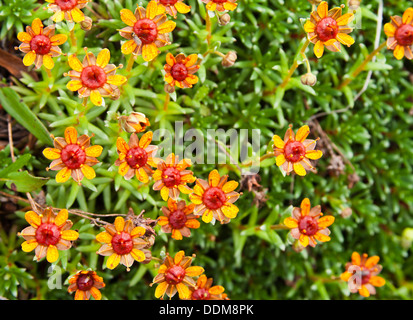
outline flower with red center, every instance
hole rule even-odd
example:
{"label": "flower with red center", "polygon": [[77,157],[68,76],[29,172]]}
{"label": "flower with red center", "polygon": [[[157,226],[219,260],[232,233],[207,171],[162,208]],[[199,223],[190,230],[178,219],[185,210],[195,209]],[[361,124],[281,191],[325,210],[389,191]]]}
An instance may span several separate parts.
{"label": "flower with red center", "polygon": [[65,19],[66,21],[71,22],[73,21],[77,23],[82,22],[85,18],[84,14],[80,9],[84,8],[90,0],[45,0],[50,3],[48,5],[48,9],[55,13],[51,18],[55,22],[60,22]]}
{"label": "flower with red center", "polygon": [[102,277],[99,277],[95,271],[79,271],[73,276],[69,279],[69,284],[68,292],[71,293],[75,291],[75,295],[74,300],[89,300],[91,294],[95,300],[101,300],[102,296],[99,290],[105,286],[104,282]]}
{"label": "flower with red center", "polygon": [[177,202],[169,197],[167,204],[167,207],[163,206],[162,209],[164,216],[161,216],[158,221],[158,225],[162,226],[161,230],[166,233],[172,233],[172,238],[176,240],[182,240],[183,236],[188,238],[191,234],[190,228],[195,229],[199,228],[200,224],[198,220],[199,216],[195,216],[193,212],[195,205],[193,204],[186,205],[184,200]]}
{"label": "flower with red center", "polygon": [[153,155],[157,148],[156,146],[150,145],[153,135],[154,134],[150,131],[142,136],[140,140],[135,133],[132,133],[128,145],[123,138],[119,137],[116,144],[119,157],[114,164],[119,167],[118,172],[127,180],[131,179],[135,174],[140,182],[147,183],[149,180],[149,176],[151,176],[153,172],[151,167],[156,166],[154,162]]}
{"label": "flower with red center", "polygon": [[224,292],[224,287],[220,286],[212,286],[213,278],[207,278],[206,275],[202,274],[197,281],[196,287],[190,287],[191,294],[188,300],[230,300]]}
{"label": "flower with red center", "polygon": [[306,170],[316,171],[315,169],[309,160],[316,160],[322,157],[322,151],[318,150],[314,150],[317,140],[306,139],[310,132],[309,128],[306,124],[300,128],[295,135],[292,129],[292,125],[290,125],[288,130],[287,130],[283,141],[278,135],[274,135],[273,139],[274,145],[274,155],[276,158],[276,165],[282,168],[287,175],[292,171],[301,176],[306,176]]}
{"label": "flower with red center", "polygon": [[190,88],[198,82],[198,78],[194,73],[201,67],[197,63],[198,59],[198,55],[192,54],[187,57],[183,54],[178,54],[175,58],[171,53],[167,53],[166,58],[167,65],[165,63],[164,69],[166,73],[164,79],[172,88],[176,85],[180,88]]}
{"label": "flower with red center", "polygon": [[121,50],[124,55],[133,53],[135,55],[141,55],[145,61],[152,61],[159,53],[158,48],[170,44],[168,33],[172,32],[176,27],[176,23],[167,19],[165,12],[165,7],[159,5],[154,1],[150,1],[146,9],[138,6],[134,13],[127,9],[122,9],[120,13],[122,21],[129,26],[120,30],[120,35],[128,40],[122,45]]}
{"label": "flower with red center", "polygon": [[54,139],[54,148],[48,148],[44,149],[43,153],[46,158],[53,161],[47,169],[48,170],[60,170],[56,176],[56,182],[61,183],[66,182],[71,176],[76,182],[80,183],[83,178],[92,179],[96,176],[95,172],[91,166],[96,165],[99,161],[95,158],[101,155],[103,148],[98,145],[90,146],[90,137],[87,135],[83,135],[78,138],[78,133],[74,127],[69,127],[65,129],[64,138],[58,137]]}
{"label": "flower with red center", "polygon": [[347,25],[354,17],[354,13],[347,13],[342,16],[342,8],[338,6],[328,11],[328,3],[324,1],[318,5],[317,10],[311,13],[310,19],[304,25],[304,29],[308,34],[308,39],[315,44],[314,49],[314,53],[317,58],[321,58],[324,52],[324,47],[331,51],[336,52],[341,51],[341,44],[345,45],[349,47],[355,42],[353,38],[347,34],[354,30]]}
{"label": "flower with red center", "polygon": [[159,268],[158,272],[150,286],[157,283],[158,285],[155,291],[155,297],[163,299],[165,292],[171,299],[178,291],[180,299],[188,299],[191,294],[189,287],[196,287],[196,281],[192,278],[201,275],[204,271],[203,267],[195,266],[190,266],[195,255],[186,257],[184,251],[179,251],[172,260],[168,252],[163,263]]}
{"label": "flower with red center", "polygon": [[150,126],[150,124],[149,120],[143,113],[137,112],[132,112],[128,115],[125,115],[119,116],[118,120],[119,124],[123,130],[129,133],[139,133],[145,131],[148,126]]}
{"label": "flower with red center", "polygon": [[31,27],[26,25],[26,32],[18,32],[17,39],[23,43],[17,48],[26,54],[23,59],[24,66],[29,66],[34,63],[36,69],[40,68],[43,64],[47,69],[51,69],[55,66],[52,57],[60,56],[62,52],[58,46],[66,42],[68,36],[61,34],[55,34],[55,25],[52,25],[45,28],[39,18],[33,20]]}
{"label": "flower with red center", "polygon": [[354,284],[350,291],[353,293],[359,292],[360,295],[364,297],[368,297],[371,295],[375,295],[376,291],[375,287],[382,287],[385,283],[385,279],[377,275],[381,272],[382,266],[378,264],[380,258],[377,256],[373,256],[367,259],[368,255],[363,253],[362,258],[359,253],[353,252],[351,259],[352,261],[346,264],[346,271],[341,274],[340,278],[344,281],[348,282],[353,277],[359,285],[358,287]]}
{"label": "flower with red center", "polygon": [[384,29],[385,34],[388,36],[387,43],[387,48],[394,51],[393,53],[396,59],[400,60],[404,57],[410,60],[413,59],[413,8],[408,8],[404,13],[402,17],[398,16],[392,16],[390,23],[385,24]]}
{"label": "flower with red center", "polygon": [[179,157],[172,153],[167,157],[165,161],[159,159],[157,163],[157,169],[152,176],[155,181],[153,186],[153,190],[160,190],[161,196],[164,201],[167,201],[169,197],[176,201],[181,191],[183,194],[190,194],[193,190],[187,186],[187,183],[192,183],[197,179],[193,176],[193,172],[186,168],[192,165],[189,159],[183,159],[179,162]]}
{"label": "flower with red center", "polygon": [[66,209],[60,210],[58,214],[56,215],[51,208],[47,208],[39,215],[33,211],[26,212],[25,217],[26,221],[32,226],[27,227],[18,234],[18,235],[23,237],[26,241],[21,244],[23,252],[30,252],[35,249],[35,255],[38,261],[46,256],[47,261],[51,263],[55,262],[59,256],[58,250],[66,250],[70,249],[72,245],[72,241],[77,240],[79,236],[78,232],[69,229],[74,225],[68,218],[68,212]]}
{"label": "flower with red center", "polygon": [[102,97],[110,97],[114,98],[119,95],[119,91],[118,87],[124,84],[127,80],[125,76],[115,74],[118,67],[112,64],[108,64],[110,59],[110,51],[107,49],[103,49],[96,58],[93,53],[87,52],[87,48],[84,49],[86,53],[82,64],[75,54],[68,57],[69,66],[74,70],[70,70],[65,76],[69,76],[72,80],[67,83],[67,88],[71,91],[78,91],[79,97],[83,98],[90,97],[91,102],[98,107],[104,103]]}
{"label": "flower with red center", "polygon": [[236,0],[202,0],[202,2],[206,4],[206,9],[210,11],[214,11],[216,10],[220,12],[222,12],[226,10],[232,11],[236,9],[237,5]]}
{"label": "flower with red center", "polygon": [[292,212],[292,217],[289,217],[284,220],[284,224],[291,229],[291,234],[293,238],[299,240],[300,244],[306,247],[309,245],[315,248],[316,240],[323,242],[331,241],[329,236],[330,232],[327,227],[333,223],[335,219],[333,216],[325,216],[321,218],[322,214],[320,205],[312,208],[309,199],[305,198],[301,203],[301,208],[295,207]]}
{"label": "flower with red center", "polygon": [[149,250],[142,250],[148,247],[148,242],[142,238],[146,232],[146,228],[139,226],[134,227],[134,226],[131,220],[125,221],[123,217],[117,217],[113,225],[111,224],[104,227],[106,231],[99,233],[95,239],[103,244],[97,253],[103,256],[109,256],[106,266],[111,270],[118,266],[120,263],[126,266],[128,272],[134,260],[141,262],[145,260],[150,252]]}
{"label": "flower with red center", "polygon": [[206,223],[212,222],[212,218],[219,220],[222,224],[230,222],[230,220],[236,217],[239,210],[233,203],[239,198],[240,194],[234,191],[238,186],[238,182],[234,181],[228,181],[228,175],[220,176],[217,170],[214,170],[209,173],[208,181],[197,178],[193,193],[189,195],[191,200],[196,206],[194,210],[194,215],[202,215],[202,220]]}
{"label": "flower with red center", "polygon": [[184,0],[155,0],[158,4],[164,7],[166,12],[167,13],[172,16],[176,19],[176,16],[178,12],[184,14],[188,13],[190,11],[191,7],[192,6],[187,5],[182,1]]}

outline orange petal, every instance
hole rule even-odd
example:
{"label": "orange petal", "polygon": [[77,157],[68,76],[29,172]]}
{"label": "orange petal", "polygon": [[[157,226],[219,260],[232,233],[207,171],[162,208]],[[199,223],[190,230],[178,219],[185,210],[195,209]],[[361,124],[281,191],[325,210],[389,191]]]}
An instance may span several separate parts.
{"label": "orange petal", "polygon": [[208,178],[208,182],[210,186],[215,187],[217,186],[220,180],[220,176],[217,170],[215,168],[214,170],[210,172]]}
{"label": "orange petal", "polygon": [[206,223],[210,223],[212,221],[213,215],[212,211],[208,209],[208,210],[205,211],[202,216],[202,221]]}
{"label": "orange petal", "polygon": [[394,37],[395,33],[397,29],[392,23],[386,23],[384,26],[384,30],[385,34],[389,37]]}
{"label": "orange petal", "polygon": [[237,3],[235,3],[227,1],[227,2],[224,3],[223,6],[225,10],[227,10],[232,11],[236,9],[237,5]]}
{"label": "orange petal", "polygon": [[285,225],[289,228],[291,229],[299,227],[298,226],[298,221],[295,219],[291,217],[287,217],[289,218],[284,219],[284,225]]}
{"label": "orange petal", "polygon": [[321,242],[327,242],[331,240],[331,238],[330,237],[319,232],[317,232],[314,236],[315,239]]}
{"label": "orange petal", "polygon": [[116,217],[114,224],[116,231],[121,232],[123,231],[125,225],[125,221],[124,218],[119,216],[120,217]]}
{"label": "orange petal", "polygon": [[118,152],[126,154],[130,148],[123,138],[119,137],[118,138],[116,144]]}
{"label": "orange petal", "polygon": [[336,39],[342,43],[343,44],[349,47],[353,44],[354,44],[355,40],[349,35],[344,33],[338,33],[336,37]]}
{"label": "orange petal", "polygon": [[138,226],[134,228],[133,228],[131,232],[131,236],[134,238],[136,237],[140,237],[144,235],[146,233],[146,229],[144,227]]}
{"label": "orange petal", "polygon": [[198,55],[196,54],[192,54],[188,56],[185,60],[185,66],[188,67],[193,66],[198,60]]}
{"label": "orange petal", "polygon": [[76,144],[77,142],[77,130],[73,127],[67,127],[64,132],[65,140],[68,144]]}
{"label": "orange petal", "polygon": [[402,20],[403,24],[411,24],[413,21],[413,8],[410,8],[406,9],[402,17]]}
{"label": "orange petal", "polygon": [[320,229],[322,229],[326,228],[332,224],[334,223],[335,219],[333,216],[329,215],[323,217],[318,220],[318,225]]}
{"label": "orange petal", "polygon": [[127,82],[127,78],[125,76],[119,75],[109,75],[111,76],[107,76],[107,83],[112,85],[119,86],[120,86]]}
{"label": "orange petal", "polygon": [[355,15],[351,13],[347,13],[339,17],[336,21],[338,26],[344,26],[348,24],[353,20],[354,16]]}
{"label": "orange petal", "polygon": [[353,252],[351,257],[352,263],[353,265],[357,265],[359,266],[361,262],[361,258],[359,253],[357,252]]}
{"label": "orange petal", "polygon": [[68,210],[64,209],[61,209],[55,219],[54,223],[59,227],[63,226],[67,220],[68,218]]}
{"label": "orange petal", "polygon": [[155,291],[155,297],[158,298],[163,297],[169,285],[166,281],[162,282],[157,286],[157,287]]}
{"label": "orange petal", "polygon": [[158,11],[158,3],[157,5],[156,1],[150,1],[146,8],[146,18],[153,20],[156,15],[157,15]]}
{"label": "orange petal", "polygon": [[321,19],[327,17],[328,13],[328,3],[325,1],[324,1],[320,3],[317,8],[317,12],[319,15]]}
{"label": "orange petal", "polygon": [[174,5],[174,6],[177,10],[180,13],[184,14],[189,12],[191,8],[192,7],[185,4],[181,1],[177,1]]}
{"label": "orange petal", "polygon": [[386,281],[385,280],[384,278],[377,276],[372,276],[369,281],[369,283],[376,287],[380,287],[384,285]]}
{"label": "orange petal", "polygon": [[368,258],[365,264],[366,268],[370,269],[371,268],[377,264],[379,262],[380,258],[379,256],[373,256],[369,258]]}
{"label": "orange petal", "polygon": [[169,196],[169,187],[168,189],[165,185],[161,190],[161,196],[164,201],[168,201],[167,200]]}
{"label": "orange petal", "polygon": [[302,217],[303,216],[305,216],[309,214],[311,206],[310,200],[308,198],[304,198],[306,199],[303,199],[300,206],[301,210]]}
{"label": "orange petal", "polygon": [[299,238],[299,240],[300,244],[304,247],[307,247],[309,243],[309,237],[303,234],[301,234]]}
{"label": "orange petal", "polygon": [[179,295],[179,298],[184,300],[189,298],[191,296],[191,292],[187,286],[183,283],[180,283],[176,285],[177,290]]}
{"label": "orange petal", "polygon": [[35,18],[32,23],[31,28],[32,28],[34,33],[37,35],[41,34],[43,29],[43,25],[40,19],[39,18]]}
{"label": "orange petal", "polygon": [[321,150],[309,150],[308,152],[307,150],[305,157],[309,159],[316,160],[322,157],[323,154]]}
{"label": "orange petal", "polygon": [[139,141],[139,147],[143,149],[147,148],[151,142],[153,137],[153,135],[152,131],[148,131],[143,135]]}

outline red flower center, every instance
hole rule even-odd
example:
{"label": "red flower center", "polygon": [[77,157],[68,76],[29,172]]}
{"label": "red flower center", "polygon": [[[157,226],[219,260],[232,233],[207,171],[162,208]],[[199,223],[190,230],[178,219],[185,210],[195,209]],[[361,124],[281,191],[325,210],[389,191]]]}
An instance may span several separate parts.
{"label": "red flower center", "polygon": [[88,274],[83,274],[79,276],[77,282],[78,289],[83,290],[81,291],[86,291],[90,290],[93,286],[94,282],[93,277]]}
{"label": "red flower center", "polygon": [[181,210],[177,210],[175,211],[170,213],[169,220],[169,222],[173,229],[180,229],[184,227],[187,220],[187,217],[185,213]]}
{"label": "red flower center", "polygon": [[361,275],[362,279],[361,280],[363,285],[369,283],[371,276],[371,274],[369,270],[363,270],[361,271]]}
{"label": "red flower center", "polygon": [[409,24],[404,24],[397,28],[397,29],[395,33],[395,38],[397,41],[399,45],[405,46],[409,46],[413,44],[413,26]]}
{"label": "red flower center", "polygon": [[53,223],[42,223],[36,230],[35,237],[37,242],[42,245],[47,246],[52,245],[56,245],[59,241],[61,237],[61,233],[59,228]]}
{"label": "red flower center", "polygon": [[290,141],[286,143],[284,150],[286,160],[290,162],[297,162],[301,160],[305,157],[306,151],[305,147],[304,146],[301,142],[297,141]]}
{"label": "red flower center", "polygon": [[308,236],[312,236],[317,233],[317,232],[319,229],[316,219],[310,216],[305,216],[299,219],[298,226],[300,233],[304,234]]}
{"label": "red flower center", "polygon": [[137,148],[132,148],[127,152],[126,156],[126,160],[128,164],[131,168],[138,168],[142,167],[146,165],[148,159],[148,155],[146,151],[139,147],[135,147]]}
{"label": "red flower center", "polygon": [[179,0],[160,0],[160,3],[165,6],[172,6]]}
{"label": "red flower center", "polygon": [[30,46],[31,50],[34,50],[36,54],[43,55],[48,54],[50,51],[52,45],[50,39],[46,36],[41,34],[39,35],[34,36],[30,42]]}
{"label": "red flower center", "polygon": [[169,284],[176,285],[182,282],[185,276],[185,271],[182,267],[178,265],[174,265],[166,271],[165,277],[165,281]]}
{"label": "red flower center", "polygon": [[325,42],[332,39],[335,39],[339,31],[337,21],[330,17],[326,17],[317,23],[316,28],[316,32],[318,36],[321,41]]}
{"label": "red flower center", "polygon": [[219,4],[227,2],[229,0],[214,0],[212,1]]}
{"label": "red flower center", "polygon": [[192,293],[192,300],[209,300],[210,298],[210,293],[205,288],[201,288],[196,290]]}
{"label": "red flower center", "polygon": [[225,194],[220,188],[216,187],[209,187],[205,192],[203,196],[203,202],[208,209],[215,210],[221,208],[225,203],[227,199]]}
{"label": "red flower center", "polygon": [[185,65],[181,63],[175,63],[171,69],[171,74],[174,79],[178,81],[182,81],[185,80],[188,74],[188,71]]}
{"label": "red flower center", "polygon": [[107,77],[105,71],[100,67],[93,65],[84,68],[81,73],[80,78],[83,84],[90,89],[96,89],[101,87],[106,83]]}
{"label": "red flower center", "polygon": [[121,232],[114,235],[111,242],[112,243],[112,247],[116,254],[123,255],[130,253],[132,251],[133,247],[133,242],[132,238],[130,234],[126,232]]}
{"label": "red flower center", "polygon": [[145,19],[138,20],[134,25],[133,27],[133,31],[142,42],[144,44],[149,44],[154,42],[157,38],[158,32],[156,23],[150,19],[145,18]]}
{"label": "red flower center", "polygon": [[80,145],[76,144],[69,144],[63,148],[61,152],[61,158],[64,164],[70,169],[77,169],[81,167],[81,165],[85,163],[86,159],[86,154],[84,150]]}
{"label": "red flower center", "polygon": [[55,0],[55,4],[59,6],[62,11],[66,11],[71,10],[77,6],[78,2],[78,0]]}
{"label": "red flower center", "polygon": [[173,167],[169,167],[164,170],[162,175],[163,183],[164,183],[166,187],[171,188],[177,186],[181,183],[181,176],[179,170]]}

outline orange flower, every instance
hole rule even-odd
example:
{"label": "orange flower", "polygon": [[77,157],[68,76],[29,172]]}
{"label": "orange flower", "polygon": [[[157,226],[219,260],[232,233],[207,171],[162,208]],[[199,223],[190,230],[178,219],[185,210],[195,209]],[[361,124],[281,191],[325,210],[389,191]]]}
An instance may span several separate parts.
{"label": "orange flower", "polygon": [[153,172],[151,166],[156,166],[152,155],[157,149],[155,145],[150,145],[153,135],[154,134],[150,131],[142,136],[140,140],[135,133],[132,133],[128,145],[123,138],[119,137],[116,144],[119,157],[114,164],[119,167],[118,172],[127,180],[131,179],[135,174],[139,181],[146,183],[149,181],[149,176],[151,176]]}
{"label": "orange flower", "polygon": [[183,54],[178,54],[175,58],[171,53],[167,53],[166,58],[167,65],[165,63],[164,69],[166,73],[164,79],[172,88],[176,85],[180,88],[190,88],[198,82],[198,77],[193,74],[199,69],[199,65],[197,64],[198,58],[198,54],[192,54],[187,57]]}
{"label": "orange flower", "polygon": [[68,218],[68,212],[66,209],[60,210],[57,215],[53,212],[51,208],[47,208],[39,215],[33,211],[26,212],[25,217],[26,221],[32,226],[27,227],[18,234],[18,235],[23,237],[26,241],[21,244],[23,252],[30,252],[35,249],[35,255],[38,261],[39,261],[46,256],[47,261],[51,263],[55,262],[59,256],[58,250],[66,250],[70,249],[72,245],[72,241],[77,240],[79,236],[78,232],[73,230],[69,230],[73,224]]}
{"label": "orange flower", "polygon": [[153,186],[153,190],[160,190],[161,196],[164,201],[167,201],[169,197],[175,201],[181,192],[185,194],[190,194],[193,190],[186,185],[188,183],[192,183],[197,179],[193,176],[193,172],[187,169],[191,164],[190,160],[186,159],[179,161],[179,157],[172,153],[167,157],[165,161],[159,160],[157,164],[157,169],[153,175],[153,179],[156,181]]}
{"label": "orange flower", "polygon": [[301,203],[301,208],[295,207],[292,212],[292,217],[285,218],[284,223],[288,228],[292,229],[291,232],[292,237],[299,240],[300,244],[307,248],[308,245],[315,247],[316,241],[325,242],[332,240],[329,236],[330,232],[327,227],[333,223],[335,219],[333,216],[327,216],[320,218],[319,217],[323,215],[321,212],[321,205],[312,208],[309,199],[305,198]]}
{"label": "orange flower", "polygon": [[118,67],[112,64],[108,64],[110,59],[110,51],[107,49],[103,49],[96,58],[93,53],[87,52],[87,48],[84,48],[86,55],[83,60],[83,63],[74,55],[69,56],[68,60],[69,66],[73,69],[63,76],[68,76],[72,79],[67,83],[67,88],[71,91],[78,91],[80,98],[85,98],[90,96],[90,100],[94,105],[99,106],[103,104],[102,96],[105,97],[117,97],[119,94],[119,89],[116,87],[123,85],[127,80],[125,76],[115,74]]}
{"label": "orange flower", "polygon": [[117,217],[113,225],[111,224],[104,227],[106,231],[99,233],[95,239],[103,244],[97,253],[103,256],[108,256],[106,267],[112,270],[121,263],[130,271],[130,267],[134,261],[142,262],[147,259],[147,255],[151,255],[149,250],[140,250],[149,246],[148,242],[141,238],[146,233],[146,229],[140,226],[134,227],[132,221],[130,220],[125,221],[123,217]]}
{"label": "orange flower", "polygon": [[148,126],[150,126],[150,124],[149,120],[143,113],[137,112],[131,112],[128,116],[124,115],[120,116],[118,120],[119,124],[123,130],[129,133],[133,133],[135,132],[137,133],[145,131]]}
{"label": "orange flower", "polygon": [[150,286],[157,283],[158,285],[155,291],[155,297],[163,299],[165,292],[171,299],[178,291],[180,299],[187,299],[190,297],[191,293],[188,287],[195,287],[197,282],[192,278],[201,275],[204,271],[203,267],[195,266],[190,266],[195,255],[186,257],[184,251],[179,251],[172,260],[168,253],[163,263],[159,268],[158,272]]}
{"label": "orange flower", "polygon": [[104,282],[102,277],[99,277],[95,271],[79,271],[73,276],[69,279],[69,284],[68,292],[70,293],[76,291],[74,299],[77,300],[89,300],[91,294],[95,300],[101,300],[102,296],[99,290],[105,286]]}
{"label": "orange flower", "polygon": [[64,19],[69,22],[73,21],[77,23],[83,21],[85,18],[84,13],[80,9],[84,8],[90,0],[45,0],[50,3],[48,5],[48,9],[55,13],[51,18],[55,22],[60,22]]}
{"label": "orange flower", "polygon": [[[340,278],[344,281],[348,282],[353,275],[357,277],[359,271],[361,277],[360,282],[360,288],[352,288],[351,291],[353,293],[357,292],[364,297],[368,297],[376,293],[375,287],[380,287],[384,285],[386,281],[381,277],[377,275],[382,271],[382,266],[378,264],[380,258],[377,256],[373,256],[367,259],[368,255],[364,253],[362,258],[358,252],[353,252],[351,259],[352,261],[346,264],[346,271],[341,274]],[[352,270],[348,269],[353,266],[359,267]],[[354,275],[354,271],[356,272]]]}
{"label": "orange flower", "polygon": [[167,13],[175,18],[176,18],[177,11],[178,12],[184,14],[189,12],[191,8],[192,7],[183,3],[183,0],[155,0],[158,4],[164,7]]}
{"label": "orange flower", "polygon": [[44,149],[43,154],[48,160],[53,160],[47,170],[60,170],[56,176],[56,182],[61,183],[66,182],[71,176],[78,184],[85,177],[88,179],[92,179],[96,176],[95,172],[91,166],[96,165],[99,161],[95,158],[101,155],[103,148],[98,145],[90,146],[90,137],[87,135],[83,135],[78,138],[78,133],[74,127],[69,127],[65,129],[64,138],[58,137],[54,139],[54,148],[48,148]]}
{"label": "orange flower", "polygon": [[31,27],[26,25],[26,32],[18,32],[17,39],[23,43],[17,48],[26,54],[23,59],[24,66],[29,66],[34,63],[36,69],[40,68],[43,64],[47,69],[51,69],[55,66],[52,57],[60,56],[62,52],[58,46],[66,42],[67,40],[67,36],[62,34],[55,35],[55,25],[51,25],[45,28],[40,19],[38,18],[33,20]]}
{"label": "orange flower", "polygon": [[306,174],[306,170],[316,170],[308,159],[316,160],[322,157],[322,151],[318,150],[314,150],[317,140],[312,140],[306,139],[310,132],[309,128],[306,124],[300,128],[295,135],[292,129],[292,125],[289,125],[289,129],[287,130],[283,141],[278,135],[274,135],[273,139],[274,145],[274,154],[276,158],[276,165],[280,167],[281,166],[284,172],[288,175],[293,169],[296,174],[304,177]]}
{"label": "orange flower", "polygon": [[193,193],[189,195],[191,200],[196,206],[194,210],[194,215],[202,215],[202,220],[206,223],[212,222],[212,218],[219,220],[222,224],[231,222],[229,220],[236,217],[239,210],[233,203],[239,198],[240,194],[234,191],[238,186],[238,182],[234,181],[227,181],[229,175],[220,176],[217,170],[210,171],[207,181],[197,178]]}
{"label": "orange flower", "polygon": [[311,13],[310,20],[307,20],[304,26],[304,30],[308,33],[308,39],[315,44],[314,49],[314,53],[317,58],[321,58],[324,52],[324,47],[331,51],[336,52],[341,50],[341,43],[349,47],[355,42],[353,38],[347,34],[354,30],[347,25],[354,17],[354,13],[347,13],[342,16],[342,8],[338,6],[328,11],[328,4],[325,0],[318,5],[317,10]]}
{"label": "orange flower", "polygon": [[226,10],[232,11],[236,9],[237,5],[236,0],[202,0],[202,2],[206,4],[206,9],[210,11],[214,11],[216,10],[220,12],[222,12]]}
{"label": "orange flower", "polygon": [[213,278],[207,278],[203,273],[197,280],[196,287],[190,287],[191,295],[188,300],[230,300],[224,292],[224,287],[220,286],[212,286]]}
{"label": "orange flower", "polygon": [[387,42],[387,46],[389,50],[394,50],[394,55],[396,59],[400,60],[404,57],[410,60],[413,59],[413,8],[408,8],[404,13],[402,17],[398,16],[392,16],[390,23],[385,24],[384,29],[385,34],[388,36]]}
{"label": "orange flower", "polygon": [[158,48],[170,44],[168,33],[172,32],[176,26],[175,22],[167,20],[167,17],[165,13],[165,7],[156,3],[155,1],[150,1],[146,9],[138,6],[134,14],[129,9],[122,9],[120,13],[122,21],[129,26],[120,30],[120,35],[128,40],[128,41],[123,44],[121,48],[122,53],[126,55],[132,53],[136,55],[141,55],[145,61],[152,61],[159,53]]}
{"label": "orange flower", "polygon": [[195,216],[193,212],[195,205],[193,204],[186,205],[184,200],[177,202],[169,197],[167,204],[167,207],[163,206],[162,209],[164,216],[161,216],[158,221],[158,225],[162,226],[161,230],[166,233],[172,233],[172,238],[176,240],[182,240],[182,237],[189,237],[191,234],[190,228],[196,229],[200,227],[200,224],[198,220],[199,216]]}

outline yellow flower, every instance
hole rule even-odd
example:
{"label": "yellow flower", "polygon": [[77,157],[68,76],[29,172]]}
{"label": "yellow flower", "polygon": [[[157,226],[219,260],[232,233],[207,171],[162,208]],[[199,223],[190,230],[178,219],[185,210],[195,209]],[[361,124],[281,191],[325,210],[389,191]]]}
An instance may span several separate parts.
{"label": "yellow flower", "polygon": [[120,13],[122,21],[129,26],[120,30],[120,35],[128,40],[122,45],[121,49],[122,53],[126,55],[132,53],[136,55],[141,55],[145,61],[152,61],[159,53],[158,48],[170,44],[168,33],[172,32],[176,27],[176,23],[167,19],[164,6],[158,4],[154,1],[150,1],[146,9],[138,6],[134,13],[127,9],[122,9]]}
{"label": "yellow flower", "polygon": [[336,52],[341,50],[341,44],[348,46],[354,45],[354,39],[347,34],[354,30],[347,25],[354,17],[353,13],[347,13],[342,16],[342,8],[338,6],[328,11],[328,3],[324,1],[318,5],[317,10],[311,13],[310,20],[307,20],[304,26],[304,30],[308,33],[308,39],[315,44],[314,49],[314,53],[317,58],[321,58],[324,52],[324,47],[331,51]]}
{"label": "yellow flower", "polygon": [[201,67],[197,64],[198,58],[198,54],[192,54],[187,57],[183,54],[178,54],[175,58],[171,53],[167,53],[166,58],[167,65],[165,63],[164,69],[166,73],[164,79],[169,85],[173,87],[176,85],[180,88],[190,88],[198,82],[198,78],[194,73]]}
{"label": "yellow flower", "polygon": [[309,160],[316,160],[322,157],[322,152],[319,150],[314,150],[317,140],[306,139],[310,132],[308,125],[303,126],[298,130],[296,136],[292,130],[292,125],[290,125],[288,130],[287,130],[283,141],[278,135],[274,135],[273,139],[274,145],[274,154],[276,158],[276,165],[282,168],[287,175],[293,170],[297,174],[301,176],[306,176],[306,170],[315,170],[315,169]]}
{"label": "yellow flower", "polygon": [[385,24],[384,29],[385,34],[388,36],[387,42],[387,46],[389,50],[394,50],[394,55],[396,59],[400,60],[404,57],[410,60],[413,59],[413,8],[408,8],[404,13],[402,17],[398,16],[392,16],[390,23]]}
{"label": "yellow flower", "polygon": [[26,32],[18,32],[17,38],[23,43],[17,48],[26,54],[23,59],[23,64],[28,66],[34,63],[36,69],[40,68],[43,64],[47,69],[51,69],[55,66],[52,57],[56,57],[62,54],[61,49],[57,46],[67,42],[67,36],[62,34],[55,35],[55,25],[51,25],[45,28],[39,18],[33,20],[31,27],[26,25]]}
{"label": "yellow flower", "polygon": [[66,21],[71,22],[73,21],[77,23],[83,21],[85,18],[84,13],[80,9],[84,8],[90,0],[45,0],[50,3],[48,5],[48,9],[55,13],[51,18],[55,22],[60,22],[65,19]]}
{"label": "yellow flower", "polygon": [[210,171],[207,181],[197,178],[193,193],[189,195],[191,200],[196,206],[194,210],[194,215],[202,215],[202,220],[206,223],[211,222],[213,217],[221,222],[221,224],[228,223],[237,216],[239,209],[233,203],[239,198],[240,194],[234,191],[238,186],[238,182],[234,181],[228,181],[228,175],[220,176],[217,170]]}
{"label": "yellow flower", "polygon": [[103,148],[98,145],[90,146],[90,137],[87,135],[83,135],[78,138],[78,133],[74,127],[69,127],[65,129],[64,138],[58,137],[54,139],[54,148],[48,148],[44,149],[43,154],[48,160],[53,160],[47,170],[60,170],[56,176],[56,182],[61,183],[66,182],[71,176],[78,184],[85,177],[88,179],[93,179],[96,174],[92,167],[92,166],[100,162],[95,158],[101,155]]}
{"label": "yellow flower", "polygon": [[68,218],[68,212],[66,209],[60,210],[58,214],[56,215],[51,208],[47,208],[39,215],[33,211],[26,212],[25,217],[26,221],[32,226],[27,227],[18,234],[27,240],[21,244],[23,252],[30,252],[35,249],[35,255],[38,261],[46,256],[47,261],[51,263],[55,262],[59,256],[58,250],[66,250],[70,249],[72,245],[72,241],[77,240],[79,236],[78,232],[69,229],[74,225]]}
{"label": "yellow flower", "polygon": [[115,74],[118,67],[112,64],[108,64],[110,59],[110,51],[107,49],[103,49],[96,58],[93,53],[87,52],[87,48],[85,48],[86,55],[83,60],[83,63],[74,55],[69,56],[68,60],[69,66],[74,70],[70,70],[65,76],[69,76],[72,80],[67,83],[67,88],[71,91],[78,91],[80,98],[90,97],[92,103],[97,106],[101,106],[103,103],[103,97],[117,97],[119,94],[118,86],[123,85],[127,80],[125,76]]}

